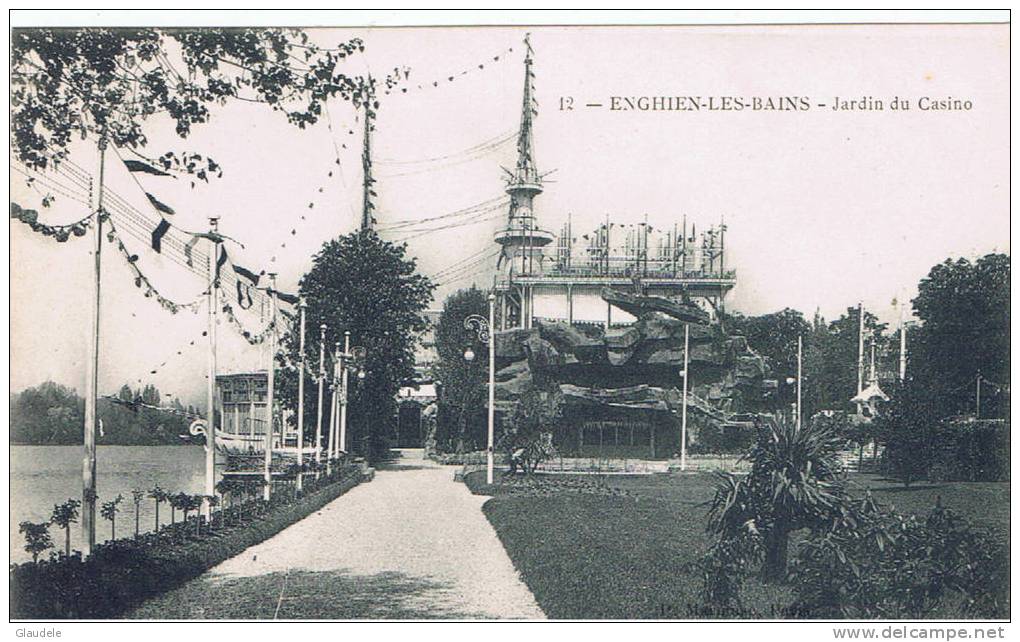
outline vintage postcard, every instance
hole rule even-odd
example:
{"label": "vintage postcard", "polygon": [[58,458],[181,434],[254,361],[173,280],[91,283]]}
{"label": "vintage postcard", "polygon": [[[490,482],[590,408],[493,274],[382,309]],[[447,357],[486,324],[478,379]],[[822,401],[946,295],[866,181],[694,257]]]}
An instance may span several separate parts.
{"label": "vintage postcard", "polygon": [[22,637],[56,636],[74,620],[301,621],[394,620],[678,620],[723,627],[722,621],[829,621],[815,637],[1002,637],[1010,612],[1010,15],[880,14],[851,24],[815,14],[807,25],[783,12],[636,22],[624,13],[562,21],[488,14],[472,26],[443,15],[391,12],[372,23],[336,12],[262,15],[108,11],[91,16],[14,15],[10,51],[10,615]]}

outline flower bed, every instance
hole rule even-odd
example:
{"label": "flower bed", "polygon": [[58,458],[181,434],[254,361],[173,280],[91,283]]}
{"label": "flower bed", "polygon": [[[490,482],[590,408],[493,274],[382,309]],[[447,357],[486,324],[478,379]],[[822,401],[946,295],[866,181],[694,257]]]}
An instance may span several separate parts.
{"label": "flower bed", "polygon": [[77,551],[69,556],[54,554],[47,560],[34,563],[12,564],[10,568],[10,618],[15,619],[93,619],[116,618],[148,598],[181,585],[219,563],[270,537],[321,508],[363,481],[361,466],[351,465],[315,484],[299,499],[285,493],[278,493],[272,501],[252,501],[216,512],[211,525],[195,518],[134,539],[121,539],[98,545],[86,560]]}

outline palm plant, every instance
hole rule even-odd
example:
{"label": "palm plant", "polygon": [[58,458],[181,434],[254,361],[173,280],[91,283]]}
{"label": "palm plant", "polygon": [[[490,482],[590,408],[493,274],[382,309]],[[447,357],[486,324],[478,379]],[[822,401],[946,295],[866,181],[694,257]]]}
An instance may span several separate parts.
{"label": "palm plant", "polygon": [[770,422],[758,424],[756,442],[745,457],[752,465],[751,473],[740,478],[730,474],[722,474],[709,510],[709,529],[719,535],[721,541],[740,539],[751,533],[765,550],[761,574],[764,581],[782,580],[786,575],[790,534],[798,530],[808,528],[818,531],[832,528],[848,515],[850,503],[846,489],[846,476],[837,454],[844,440],[834,431],[824,426],[800,429],[791,424]]}
{"label": "palm plant", "polygon": [[111,540],[115,540],[115,530],[116,516],[120,509],[119,505],[123,500],[123,496],[119,493],[114,499],[103,503],[100,510],[101,516],[111,522]]}
{"label": "palm plant", "polygon": [[70,499],[62,504],[55,505],[51,516],[50,521],[65,530],[65,555],[70,557],[70,525],[77,522],[81,500]]}
{"label": "palm plant", "polygon": [[19,532],[25,536],[26,543],[24,548],[32,557],[33,563],[37,563],[39,554],[48,549],[53,547],[53,543],[49,531],[49,523],[33,523],[28,521],[24,521],[19,524]]}
{"label": "palm plant", "polygon": [[140,489],[132,489],[131,493],[134,506],[135,527],[135,531],[134,535],[136,539],[139,535],[140,528],[139,524],[140,505],[145,496],[145,492]]}
{"label": "palm plant", "polygon": [[155,485],[149,492],[148,496],[154,500],[155,504],[155,530],[158,534],[160,528],[159,515],[159,508],[160,504],[168,500],[168,494],[159,485]]}

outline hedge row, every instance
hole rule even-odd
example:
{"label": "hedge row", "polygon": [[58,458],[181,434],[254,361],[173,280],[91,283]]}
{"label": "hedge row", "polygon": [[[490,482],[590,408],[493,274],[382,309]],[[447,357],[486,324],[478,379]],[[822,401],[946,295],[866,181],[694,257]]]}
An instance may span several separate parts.
{"label": "hedge row", "polygon": [[206,526],[200,536],[195,536],[195,527],[183,523],[148,537],[113,541],[97,546],[92,555],[84,560],[77,551],[70,556],[53,556],[50,560],[10,565],[10,618],[15,619],[106,619],[119,617],[145,600],[177,587],[201,574],[210,568],[269,538],[324,506],[363,481],[361,467],[351,466],[337,473],[335,481],[321,486],[297,499],[283,498],[266,503],[260,501],[218,512],[213,529]]}
{"label": "hedge row", "polygon": [[1010,477],[1010,443],[1009,424],[984,421],[958,422],[940,425],[934,432],[934,452],[928,476],[931,481],[1008,481]]}

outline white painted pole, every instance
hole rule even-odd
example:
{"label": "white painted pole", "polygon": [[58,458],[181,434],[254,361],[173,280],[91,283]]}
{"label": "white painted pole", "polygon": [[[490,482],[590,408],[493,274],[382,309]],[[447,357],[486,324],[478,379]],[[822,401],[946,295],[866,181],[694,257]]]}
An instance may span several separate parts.
{"label": "white painted pole", "polygon": [[798,336],[797,367],[797,385],[796,392],[797,396],[796,407],[796,426],[798,430],[801,428],[802,422],[802,340],[802,336]]}
{"label": "white painted pole", "polygon": [[325,376],[324,363],[324,347],[325,333],[327,328],[327,324],[320,324],[320,348],[318,392],[316,431],[316,462],[321,463],[322,434],[321,429],[323,411],[323,389]]}
{"label": "white painted pole", "polygon": [[[857,382],[857,394],[860,395],[863,390],[864,368],[864,315],[863,302],[859,302],[859,322],[858,345]],[[859,401],[857,405],[859,416],[862,411],[862,405]]]}
{"label": "white painted pole", "polygon": [[904,317],[904,309],[902,300],[899,300],[900,332],[899,366],[899,378],[901,383],[905,380],[906,366],[906,325]]}
{"label": "white painted pole", "polygon": [[[338,452],[347,452],[346,429],[347,425],[346,421],[348,388],[348,371],[347,364],[341,360],[341,365],[342,369],[341,374],[340,417],[338,447]],[[341,359],[345,360],[349,354],[350,348],[350,332],[345,330],[344,337],[344,351]]]}
{"label": "white painted pole", "polygon": [[687,402],[689,374],[689,324],[685,324],[684,341],[684,370],[682,396],[681,437],[681,471],[686,471],[686,458],[687,450],[686,446],[687,436]]}
{"label": "white painted pole", "polygon": [[267,399],[266,414],[267,418],[264,465],[264,478],[265,482],[263,497],[265,501],[269,501],[271,497],[271,471],[274,419],[274,393],[275,371],[276,333],[276,290],[275,273],[270,273],[270,311],[269,354],[267,368]]}
{"label": "white painted pole", "polygon": [[495,340],[495,295],[491,292],[488,297],[489,309],[489,330],[488,353],[489,358],[488,403],[488,437],[487,460],[487,483],[492,485],[494,477],[494,388]]}
{"label": "white painted pole", "polygon": [[334,347],[334,355],[331,380],[330,413],[330,421],[328,447],[328,460],[331,461],[335,458],[336,448],[336,439],[338,419],[338,408],[337,404],[339,383],[338,380],[338,368],[339,342],[335,342]]}
{"label": "white painted pole", "polygon": [[303,491],[303,470],[304,422],[304,400],[305,366],[305,340],[306,318],[306,303],[303,297],[299,300],[300,328],[299,348],[300,352],[299,367],[298,396],[297,435],[296,439],[298,472],[296,482],[297,492]]}
{"label": "white painted pole", "polygon": [[[208,340],[207,406],[205,435],[206,442],[205,455],[205,496],[202,503],[202,512],[207,519],[211,519],[212,507],[208,498],[215,496],[215,413],[217,358],[217,343],[216,320],[218,304],[218,276],[216,272],[216,264],[219,251],[219,242],[211,237],[208,261],[208,326],[207,330]],[[210,231],[215,236],[218,228],[218,217],[209,217]]]}
{"label": "white painted pole", "polygon": [[95,190],[93,251],[94,265],[93,296],[91,301],[92,307],[90,316],[91,330],[89,339],[88,368],[85,385],[85,411],[83,431],[84,442],[82,466],[83,479],[82,502],[83,553],[86,557],[90,555],[95,545],[96,533],[96,444],[98,377],[98,362],[100,327],[102,224],[106,137],[99,140],[99,162],[98,179]]}

